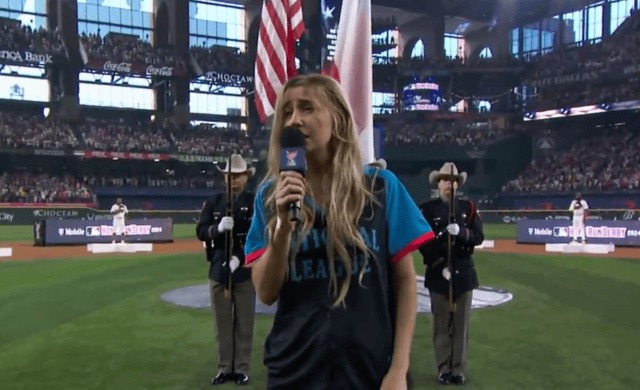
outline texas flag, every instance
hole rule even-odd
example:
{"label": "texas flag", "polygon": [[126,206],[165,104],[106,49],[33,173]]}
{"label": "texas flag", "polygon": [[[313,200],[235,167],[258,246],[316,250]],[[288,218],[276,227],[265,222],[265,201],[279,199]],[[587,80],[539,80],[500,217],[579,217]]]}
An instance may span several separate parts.
{"label": "texas flag", "polygon": [[323,72],[338,81],[342,87],[353,115],[362,155],[365,165],[375,161],[374,148],[372,97],[373,88],[372,83],[372,49],[371,26],[371,0],[343,0],[337,34],[337,39],[335,55],[332,63],[327,67],[323,67]]}

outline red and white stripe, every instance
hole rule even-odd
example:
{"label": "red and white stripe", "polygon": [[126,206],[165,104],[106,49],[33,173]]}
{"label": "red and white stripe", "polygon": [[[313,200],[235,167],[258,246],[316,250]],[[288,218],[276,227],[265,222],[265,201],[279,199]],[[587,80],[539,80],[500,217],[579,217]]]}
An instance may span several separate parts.
{"label": "red and white stripe", "polygon": [[362,155],[365,165],[375,161],[374,150],[372,98],[373,89],[372,74],[371,5],[371,0],[343,0],[337,34],[336,50],[332,67],[324,72],[339,82],[342,87],[352,112]]}
{"label": "red and white stripe", "polygon": [[255,101],[261,122],[265,122],[267,117],[273,114],[277,95],[288,79],[296,75],[295,60],[295,44],[305,30],[303,19],[301,0],[264,0],[261,17],[255,68]]}

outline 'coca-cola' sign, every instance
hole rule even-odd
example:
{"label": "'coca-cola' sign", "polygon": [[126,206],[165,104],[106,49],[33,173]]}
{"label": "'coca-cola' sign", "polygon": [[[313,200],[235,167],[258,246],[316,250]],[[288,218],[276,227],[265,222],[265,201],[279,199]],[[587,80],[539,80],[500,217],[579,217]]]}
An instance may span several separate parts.
{"label": "'coca-cola' sign", "polygon": [[173,67],[167,67],[169,66],[161,67],[154,67],[153,65],[149,65],[146,70],[146,75],[157,76],[169,77],[173,76]]}
{"label": "'coca-cola' sign", "polygon": [[123,61],[122,62],[112,61],[105,61],[98,59],[92,59],[85,65],[87,68],[107,72],[111,72],[128,75],[131,74],[139,75],[149,77],[184,77],[188,76],[186,68],[180,65],[176,66],[157,66],[149,64]]}
{"label": "'coca-cola' sign", "polygon": [[131,63],[123,62],[117,63],[113,63],[110,61],[106,61],[103,66],[103,69],[109,71],[114,71],[126,73],[131,73],[132,65]]}

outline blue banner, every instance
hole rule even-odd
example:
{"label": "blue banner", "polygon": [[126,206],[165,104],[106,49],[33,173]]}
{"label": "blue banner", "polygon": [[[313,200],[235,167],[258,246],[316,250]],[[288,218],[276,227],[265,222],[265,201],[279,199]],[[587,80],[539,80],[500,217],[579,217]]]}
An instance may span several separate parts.
{"label": "blue banner", "polygon": [[[640,246],[640,221],[635,220],[620,220],[616,221],[604,220],[587,220],[585,229],[587,242],[591,244],[613,244],[616,246]],[[573,238],[573,229],[571,219],[557,220],[538,220],[526,219],[517,221],[517,243],[545,244],[550,243],[569,243]]]}
{"label": "blue banner", "polygon": [[[35,220],[34,227],[34,241],[36,246],[61,245],[71,245],[95,243],[110,243],[113,237],[112,221],[68,219]],[[133,243],[173,242],[173,221],[169,218],[140,219],[133,218],[126,220],[126,242]]]}

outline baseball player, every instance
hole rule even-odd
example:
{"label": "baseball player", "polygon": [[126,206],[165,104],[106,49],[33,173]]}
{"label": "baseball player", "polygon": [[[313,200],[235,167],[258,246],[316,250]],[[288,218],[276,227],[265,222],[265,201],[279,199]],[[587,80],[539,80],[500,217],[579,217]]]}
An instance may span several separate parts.
{"label": "baseball player", "polygon": [[118,198],[115,204],[111,207],[110,214],[113,215],[112,243],[116,243],[116,234],[122,235],[121,241],[123,244],[125,235],[126,237],[125,215],[129,212],[126,206],[122,203],[122,199]]}
{"label": "baseball player", "polygon": [[582,197],[581,193],[576,193],[575,199],[571,203],[569,209],[573,214],[573,241],[570,243],[574,244],[577,243],[578,232],[580,232],[581,238],[581,243],[584,244],[586,243],[585,223],[589,208],[587,203]]}

